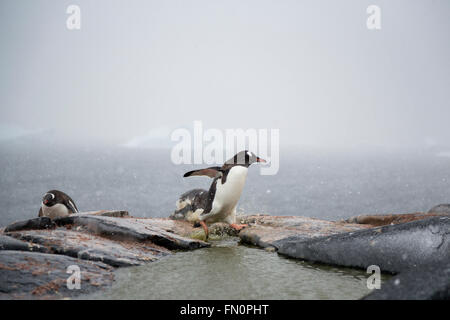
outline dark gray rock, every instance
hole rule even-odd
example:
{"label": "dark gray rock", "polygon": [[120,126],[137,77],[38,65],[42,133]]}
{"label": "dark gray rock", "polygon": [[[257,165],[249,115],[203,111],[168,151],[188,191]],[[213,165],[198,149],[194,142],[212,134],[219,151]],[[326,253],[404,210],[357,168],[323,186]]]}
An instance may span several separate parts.
{"label": "dark gray rock", "polygon": [[[145,263],[154,261],[165,255],[171,254],[168,250],[157,248],[153,246],[140,243],[129,243],[116,241],[81,232],[73,231],[72,230],[41,230],[19,231],[7,233],[12,237],[29,242],[27,247],[23,247],[16,250],[30,251],[36,245],[47,250],[48,253],[67,255],[72,257],[94,261],[100,261],[115,267],[120,267],[140,265]],[[13,240],[20,242],[21,241],[11,238]]]}
{"label": "dark gray rock", "polygon": [[[62,255],[54,255],[50,254],[8,250],[4,250],[0,252],[0,299],[57,299],[90,293],[110,285],[114,278],[111,267],[102,263],[77,259]],[[70,275],[67,271],[67,268],[72,265],[76,265],[80,268],[81,274],[81,289],[67,289],[67,280]]]}
{"label": "dark gray rock", "polygon": [[390,272],[395,273],[411,269],[423,264],[440,264],[450,261],[450,217],[436,217],[402,224],[386,226],[306,240],[294,236],[274,242],[279,253],[290,257],[340,266],[366,268],[371,265],[378,265],[382,272]]}
{"label": "dark gray rock", "polygon": [[[170,250],[181,249],[194,249],[210,246],[206,242],[190,239],[179,235],[192,229],[192,224],[163,219],[143,219],[124,217],[125,212],[113,212],[117,217],[104,216],[102,210],[94,215],[78,214],[50,221],[42,218],[29,220],[14,224],[0,234],[0,299],[38,299],[70,297],[90,292],[111,282],[113,278],[113,267],[133,266],[157,260],[163,256],[171,254]],[[82,278],[87,280],[81,290],[68,290],[65,285],[67,277],[66,271],[67,265],[79,265],[83,273]],[[35,253],[42,250],[45,254]]]}
{"label": "dark gray rock", "polygon": [[166,248],[170,250],[190,250],[209,246],[211,245],[203,241],[186,238],[171,232],[165,230],[153,224],[151,219],[127,218],[118,218],[103,216],[72,215],[71,216],[59,218],[54,220],[56,224],[62,226],[66,225],[79,226],[85,228],[88,232],[120,241],[133,241],[144,242],[148,241],[155,244]]}
{"label": "dark gray rock", "polygon": [[50,251],[46,248],[39,245],[34,244],[23,241],[18,240],[9,236],[0,234],[0,250],[12,250],[27,251],[44,252],[48,252]]}
{"label": "dark gray rock", "polygon": [[9,225],[5,228],[4,232],[16,231],[21,230],[43,229],[55,228],[55,225],[50,218],[46,217],[39,217],[37,218],[31,219],[15,222]]}
{"label": "dark gray rock", "polygon": [[450,210],[447,212],[431,212],[431,211],[427,213],[421,212],[402,214],[368,215],[361,215],[353,217],[340,221],[346,223],[353,223],[371,225],[372,227],[389,225],[394,224],[406,223],[417,220],[421,220],[437,216],[445,216],[450,215]]}
{"label": "dark gray rock", "polygon": [[429,264],[421,266],[414,270],[404,272],[392,278],[386,283],[381,283],[381,289],[373,291],[362,299],[369,300],[434,300],[432,299],[446,300],[450,300],[450,263],[446,264]]}
{"label": "dark gray rock", "polygon": [[429,213],[446,214],[450,214],[450,204],[442,204],[435,206],[431,208],[428,212]]}

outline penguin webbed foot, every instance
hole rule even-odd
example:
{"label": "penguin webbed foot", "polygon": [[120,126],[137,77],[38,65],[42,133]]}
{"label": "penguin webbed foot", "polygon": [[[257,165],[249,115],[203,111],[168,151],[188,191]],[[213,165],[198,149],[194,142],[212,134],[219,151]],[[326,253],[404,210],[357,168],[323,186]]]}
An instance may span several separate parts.
{"label": "penguin webbed foot", "polygon": [[209,231],[207,226],[205,222],[204,221],[200,221],[197,223],[201,226],[202,226],[203,229],[205,233],[205,240],[207,240],[209,236]]}
{"label": "penguin webbed foot", "polygon": [[238,231],[242,230],[243,228],[248,227],[248,224],[238,224],[232,223],[234,224],[230,224],[230,227]]}

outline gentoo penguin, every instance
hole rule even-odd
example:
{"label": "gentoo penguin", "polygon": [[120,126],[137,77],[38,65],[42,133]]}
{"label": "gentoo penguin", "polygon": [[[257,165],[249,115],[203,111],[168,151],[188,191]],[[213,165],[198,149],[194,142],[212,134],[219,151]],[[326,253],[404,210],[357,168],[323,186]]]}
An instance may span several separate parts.
{"label": "gentoo penguin", "polygon": [[260,158],[253,153],[246,150],[238,153],[232,158],[226,161],[222,167],[212,167],[186,172],[183,177],[198,176],[207,176],[214,179],[208,191],[201,189],[195,189],[187,192],[182,195],[177,202],[175,211],[171,216],[172,219],[182,219],[194,222],[199,222],[205,231],[206,237],[208,237],[208,229],[207,224],[218,222],[225,222],[231,224],[229,225],[238,231],[247,225],[236,225],[236,207],[244,186],[249,166],[253,163],[266,161]]}
{"label": "gentoo penguin", "polygon": [[52,219],[59,217],[67,216],[72,213],[78,213],[78,210],[74,202],[68,195],[61,191],[55,190],[51,190],[44,194],[38,216],[41,217],[41,216],[48,217]]}

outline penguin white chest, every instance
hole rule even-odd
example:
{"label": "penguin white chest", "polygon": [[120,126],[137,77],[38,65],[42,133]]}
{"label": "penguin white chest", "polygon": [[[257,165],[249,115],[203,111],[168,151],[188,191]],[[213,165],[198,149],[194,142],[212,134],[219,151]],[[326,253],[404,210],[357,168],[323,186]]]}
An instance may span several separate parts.
{"label": "penguin white chest", "polygon": [[59,217],[63,217],[69,215],[70,212],[66,206],[58,203],[50,207],[44,204],[41,205],[42,209],[43,216],[48,217],[52,219]]}
{"label": "penguin white chest", "polygon": [[214,196],[213,207],[217,207],[224,210],[231,210],[236,206],[244,187],[248,171],[248,168],[243,166],[233,166],[228,173],[225,183],[222,184],[222,179],[217,180],[215,198]]}

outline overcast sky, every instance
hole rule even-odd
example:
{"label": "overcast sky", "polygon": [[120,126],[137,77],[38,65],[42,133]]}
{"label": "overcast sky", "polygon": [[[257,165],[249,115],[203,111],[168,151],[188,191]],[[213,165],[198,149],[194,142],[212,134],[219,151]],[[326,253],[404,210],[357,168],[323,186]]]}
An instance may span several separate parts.
{"label": "overcast sky", "polygon": [[[174,128],[192,126],[193,120],[202,120],[205,128],[279,128],[282,142],[301,145],[422,145],[427,142],[448,143],[450,137],[450,0],[404,0],[388,1],[340,0],[305,1],[227,0],[84,1],[0,0],[0,124],[18,126],[26,130],[51,129],[63,136],[99,139],[114,143],[124,143],[155,128]],[[66,9],[71,3],[81,7],[81,30],[67,30],[66,25]],[[381,30],[368,30],[366,9],[373,3],[381,8]]]}

